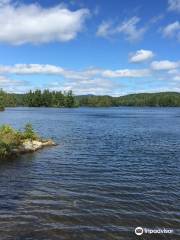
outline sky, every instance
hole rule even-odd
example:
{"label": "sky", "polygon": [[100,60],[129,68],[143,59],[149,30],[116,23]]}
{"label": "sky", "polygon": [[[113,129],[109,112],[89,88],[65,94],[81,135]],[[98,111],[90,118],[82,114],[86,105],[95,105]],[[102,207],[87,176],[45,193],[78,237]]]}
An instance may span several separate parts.
{"label": "sky", "polygon": [[75,95],[89,94],[119,96],[134,93],[172,91],[180,92],[180,0],[153,0],[149,1],[143,0],[71,0],[67,1],[47,0],[20,0],[16,1],[6,0],[0,0],[0,87],[8,92],[21,93],[37,89],[47,89],[61,91],[73,90]]}

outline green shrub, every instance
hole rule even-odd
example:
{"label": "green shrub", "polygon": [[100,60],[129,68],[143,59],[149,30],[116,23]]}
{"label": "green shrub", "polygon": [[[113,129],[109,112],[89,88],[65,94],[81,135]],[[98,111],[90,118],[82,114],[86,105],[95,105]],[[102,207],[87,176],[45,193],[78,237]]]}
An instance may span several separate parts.
{"label": "green shrub", "polygon": [[14,146],[12,145],[19,145],[21,141],[21,137],[22,138],[19,132],[13,129],[11,126],[7,125],[2,125],[0,128],[0,140],[6,144]]}
{"label": "green shrub", "polygon": [[0,159],[4,159],[4,158],[8,157],[11,151],[10,145],[7,144],[1,141],[0,142]]}
{"label": "green shrub", "polygon": [[14,129],[9,125],[4,125],[0,126],[0,159],[3,159],[11,155],[12,150],[17,147],[21,145],[21,144],[25,139],[36,140],[40,139],[36,133],[34,131],[31,124],[26,124],[24,130],[25,131],[18,131]]}
{"label": "green shrub", "polygon": [[3,98],[4,97],[0,96],[0,111],[4,111],[4,103]]}
{"label": "green shrub", "polygon": [[34,140],[38,139],[38,136],[34,131],[31,124],[27,123],[29,124],[26,124],[24,129],[23,136],[24,139],[29,139]]}

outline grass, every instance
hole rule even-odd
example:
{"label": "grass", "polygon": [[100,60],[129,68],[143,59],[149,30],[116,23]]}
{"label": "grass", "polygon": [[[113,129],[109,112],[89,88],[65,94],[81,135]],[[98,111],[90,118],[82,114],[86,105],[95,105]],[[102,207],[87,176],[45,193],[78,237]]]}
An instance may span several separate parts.
{"label": "grass", "polygon": [[36,140],[40,139],[36,132],[33,129],[31,124],[26,124],[23,131],[19,131],[13,128],[9,125],[4,125],[0,126],[0,159],[3,159],[11,155],[12,149],[19,146],[23,141],[27,139],[32,140]]}

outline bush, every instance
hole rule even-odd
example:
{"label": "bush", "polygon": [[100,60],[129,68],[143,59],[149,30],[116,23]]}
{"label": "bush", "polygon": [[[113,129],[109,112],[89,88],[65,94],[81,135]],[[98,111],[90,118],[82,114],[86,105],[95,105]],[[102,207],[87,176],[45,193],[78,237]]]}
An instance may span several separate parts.
{"label": "bush", "polygon": [[0,96],[0,111],[4,111],[4,103],[3,98],[4,97]]}
{"label": "bush", "polygon": [[34,140],[38,139],[38,136],[34,131],[31,124],[27,123],[29,124],[26,124],[24,129],[23,136],[24,139],[29,139]]}
{"label": "bush", "polygon": [[13,149],[21,145],[22,142],[26,139],[34,140],[38,140],[39,138],[37,134],[34,131],[31,124],[26,124],[24,130],[25,131],[18,131],[14,129],[9,125],[4,125],[0,126],[0,159],[2,159],[6,158],[11,155]]}
{"label": "bush", "polygon": [[0,159],[4,159],[4,158],[8,157],[11,151],[10,145],[7,144],[1,141],[0,142]]}
{"label": "bush", "polygon": [[14,146],[15,145],[19,145],[21,141],[21,136],[18,131],[14,130],[11,126],[7,125],[2,125],[0,128],[0,141],[5,143],[5,144]]}

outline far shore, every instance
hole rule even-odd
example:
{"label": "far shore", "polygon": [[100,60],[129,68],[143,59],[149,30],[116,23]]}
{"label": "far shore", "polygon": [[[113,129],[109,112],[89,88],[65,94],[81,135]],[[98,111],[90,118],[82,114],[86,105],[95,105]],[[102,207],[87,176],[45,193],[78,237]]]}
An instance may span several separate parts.
{"label": "far shore", "polygon": [[0,109],[2,110],[6,107],[17,107],[21,106],[28,107],[42,107],[65,108],[90,107],[123,107],[121,106],[128,107],[180,107],[180,92],[170,92],[148,93],[139,93],[131,94],[120,96],[98,95],[89,94],[85,95],[76,95],[71,91],[66,92],[56,91],[52,91],[48,90],[40,90],[30,91],[26,93],[21,94],[4,92],[3,90],[0,90]]}

